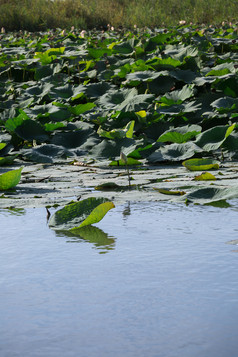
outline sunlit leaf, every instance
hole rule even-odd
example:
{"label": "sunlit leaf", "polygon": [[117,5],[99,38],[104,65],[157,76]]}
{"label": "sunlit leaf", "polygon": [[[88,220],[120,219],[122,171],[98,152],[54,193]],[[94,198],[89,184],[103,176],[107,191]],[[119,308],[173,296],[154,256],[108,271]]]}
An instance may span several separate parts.
{"label": "sunlit leaf", "polygon": [[186,194],[186,192],[177,190],[170,190],[166,189],[154,188],[154,190],[158,191],[160,193],[167,195],[172,195],[181,196],[185,194]]}
{"label": "sunlit leaf", "polygon": [[[95,208],[93,210],[87,218],[82,222],[78,228],[80,228],[89,225],[91,225],[98,222],[102,220],[102,219],[110,209],[114,208],[116,206],[112,203],[114,202],[106,202],[102,203]],[[76,228],[74,228],[70,230],[73,231],[75,230],[73,229],[78,229]]]}
{"label": "sunlit leaf", "polygon": [[194,177],[194,180],[199,181],[214,180],[216,180],[216,177],[210,173],[209,172],[205,172],[200,175]]}
{"label": "sunlit leaf", "polygon": [[85,199],[81,201],[72,203],[55,212],[55,213],[51,218],[49,224],[50,227],[59,230],[66,230],[75,228],[79,228],[83,226],[88,225],[99,222],[110,209],[114,207],[114,204],[105,198],[100,198],[90,197],[92,198]]}
{"label": "sunlit leaf", "polygon": [[188,160],[187,160],[182,163],[188,170],[193,171],[202,171],[214,169],[218,169],[219,167],[219,161],[211,159],[190,159]]}
{"label": "sunlit leaf", "polygon": [[23,168],[19,168],[21,169],[12,170],[7,172],[0,175],[0,190],[7,190],[12,188],[16,186],[19,182],[21,178],[21,172]]}
{"label": "sunlit leaf", "polygon": [[135,159],[128,157],[126,163],[125,161],[121,159],[110,162],[109,166],[124,166],[128,165],[127,166],[139,165],[143,164],[141,162]]}
{"label": "sunlit leaf", "polygon": [[0,150],[2,150],[6,145],[6,143],[0,143]]}
{"label": "sunlit leaf", "polygon": [[234,124],[230,126],[216,126],[203,132],[197,136],[195,143],[204,150],[208,152],[214,150],[218,149],[232,132],[237,124]]}

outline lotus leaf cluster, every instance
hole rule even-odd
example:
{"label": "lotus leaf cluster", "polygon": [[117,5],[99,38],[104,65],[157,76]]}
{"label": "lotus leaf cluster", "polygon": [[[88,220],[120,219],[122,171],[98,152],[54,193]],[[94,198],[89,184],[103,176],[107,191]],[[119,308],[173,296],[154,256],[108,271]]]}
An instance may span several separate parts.
{"label": "lotus leaf cluster", "polygon": [[[89,155],[95,159],[117,159],[122,150],[130,157],[136,159],[145,159],[151,164],[180,161],[196,157],[221,156],[236,160],[238,148],[237,132],[238,104],[238,55],[237,28],[194,27],[182,27],[177,28],[127,31],[90,31],[83,34],[79,31],[69,32],[57,30],[40,33],[21,32],[1,34],[0,72],[1,76],[0,89],[1,102],[0,107],[0,148],[4,156],[20,154],[22,159],[36,162],[53,163],[63,159]],[[1,158],[1,165],[5,163]]]}

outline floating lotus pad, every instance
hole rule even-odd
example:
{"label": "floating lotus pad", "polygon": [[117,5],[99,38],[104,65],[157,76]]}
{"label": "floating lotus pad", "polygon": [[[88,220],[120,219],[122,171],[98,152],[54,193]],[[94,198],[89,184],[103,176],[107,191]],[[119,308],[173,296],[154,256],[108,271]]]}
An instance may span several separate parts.
{"label": "floating lotus pad", "polygon": [[190,160],[186,160],[182,163],[188,170],[193,171],[202,171],[214,169],[219,169],[219,161],[211,159],[188,159]]}

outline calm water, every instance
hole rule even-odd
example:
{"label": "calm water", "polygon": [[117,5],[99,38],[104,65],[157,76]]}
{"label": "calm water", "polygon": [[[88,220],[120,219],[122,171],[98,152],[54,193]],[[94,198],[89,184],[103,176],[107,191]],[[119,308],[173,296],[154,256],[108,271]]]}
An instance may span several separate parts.
{"label": "calm water", "polygon": [[58,235],[47,227],[45,209],[32,209],[16,212],[0,210],[0,262],[1,266],[0,285],[0,357],[6,357],[149,357],[236,357],[238,348],[238,259],[237,246],[225,243],[238,238],[237,207],[223,209],[210,207],[177,205],[165,203],[146,203],[120,206],[110,211],[86,240]]}

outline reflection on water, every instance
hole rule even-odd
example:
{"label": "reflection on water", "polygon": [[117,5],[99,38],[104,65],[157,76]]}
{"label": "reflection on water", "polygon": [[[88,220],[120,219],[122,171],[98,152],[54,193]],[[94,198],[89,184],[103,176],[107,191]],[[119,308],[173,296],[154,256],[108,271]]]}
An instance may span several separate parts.
{"label": "reflection on water", "polygon": [[[229,208],[190,206],[165,202],[129,203],[111,210],[97,225],[80,229],[76,235],[54,231],[48,227],[45,208],[16,211],[0,210],[0,260],[1,264],[0,285],[0,357],[11,357],[146,357],[233,357],[237,356],[238,285],[237,280],[238,256],[230,250],[237,247],[237,201]],[[102,252],[110,252],[110,254],[97,254]],[[68,244],[81,241],[81,244]]]}
{"label": "reflection on water", "polygon": [[0,209],[0,215],[8,216],[9,214],[12,215],[20,216],[25,214],[26,213],[25,209],[21,208],[17,208],[13,207],[12,208],[4,209]]}
{"label": "reflection on water", "polygon": [[101,253],[105,253],[115,248],[116,239],[112,237],[110,237],[104,232],[100,229],[94,226],[84,226],[84,227],[76,229],[73,230],[75,231],[56,231],[56,235],[59,237],[70,237],[71,239],[72,240],[67,240],[67,242],[72,243],[78,243],[84,241],[85,241],[92,244],[94,248],[98,249]]}
{"label": "reflection on water", "polygon": [[122,213],[125,219],[127,218],[127,215],[128,217],[131,213],[130,201],[128,201],[125,205],[125,207]]}

